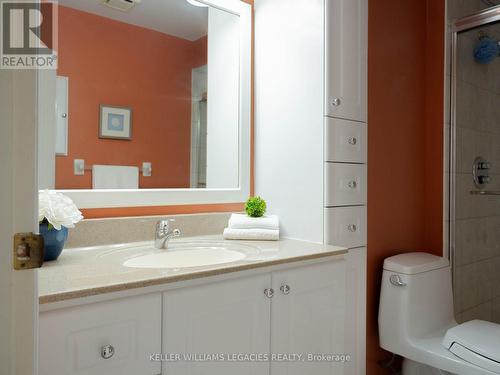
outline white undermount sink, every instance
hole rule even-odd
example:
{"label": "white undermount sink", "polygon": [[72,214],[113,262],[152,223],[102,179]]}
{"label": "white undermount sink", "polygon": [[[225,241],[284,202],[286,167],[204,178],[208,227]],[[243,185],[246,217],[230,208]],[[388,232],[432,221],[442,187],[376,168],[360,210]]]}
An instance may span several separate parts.
{"label": "white undermount sink", "polygon": [[259,253],[258,248],[246,245],[228,243],[220,241],[200,241],[180,242],[170,243],[168,249],[157,249],[151,246],[140,248],[138,252],[143,254],[128,259],[124,262],[124,266],[134,268],[185,268],[209,266],[230,263],[244,260]]}

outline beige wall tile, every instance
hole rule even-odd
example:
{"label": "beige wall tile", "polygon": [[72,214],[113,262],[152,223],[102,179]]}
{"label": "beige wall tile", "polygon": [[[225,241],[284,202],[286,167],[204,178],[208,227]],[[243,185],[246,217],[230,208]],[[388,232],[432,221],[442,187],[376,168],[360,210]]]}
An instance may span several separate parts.
{"label": "beige wall tile", "polygon": [[495,323],[500,324],[500,297],[496,297],[492,302],[492,312],[491,321],[493,321]]}
{"label": "beige wall tile", "polygon": [[476,319],[491,321],[492,317],[492,303],[490,300],[489,302],[479,305],[471,309],[467,310],[460,314],[460,321],[456,320],[461,323]]}
{"label": "beige wall tile", "polygon": [[471,14],[472,13],[479,11],[488,7],[480,0],[448,0],[448,18],[451,20],[460,18]]}

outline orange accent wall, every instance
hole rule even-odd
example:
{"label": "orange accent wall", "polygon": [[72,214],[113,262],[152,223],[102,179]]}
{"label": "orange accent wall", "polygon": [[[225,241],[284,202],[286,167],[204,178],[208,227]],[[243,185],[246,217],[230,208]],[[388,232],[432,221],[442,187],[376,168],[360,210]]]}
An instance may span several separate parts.
{"label": "orange accent wall", "polygon": [[444,223],[443,217],[444,191],[443,179],[444,147],[444,95],[445,85],[443,81],[445,76],[445,36],[444,32],[446,15],[444,0],[427,0],[426,47],[426,56],[425,77],[426,87],[425,96],[425,177],[425,236],[426,246],[431,249],[441,249],[443,245]]}
{"label": "orange accent wall", "polygon": [[378,305],[383,259],[398,253],[417,251],[427,251],[438,255],[442,255],[443,189],[443,147],[444,37],[445,24],[444,9],[444,0],[410,0],[402,2],[387,0],[370,1],[369,12],[369,44],[368,159],[368,274],[367,307],[367,375],[392,374],[380,367],[377,362],[390,358],[390,354],[380,349],[378,341]]}
{"label": "orange accent wall", "polygon": [[[207,58],[207,37],[193,42],[151,30],[102,17],[70,8],[59,6],[59,52],[58,75],[69,76],[69,155],[56,157],[56,189],[91,188],[91,172],[79,177],[73,174],[73,159],[84,159],[87,165],[100,164],[142,166],[142,162],[151,162],[153,169],[152,177],[140,177],[140,188],[189,187],[190,176],[191,92],[191,73],[193,68],[206,64]],[[132,107],[132,141],[98,138],[100,104]]]}

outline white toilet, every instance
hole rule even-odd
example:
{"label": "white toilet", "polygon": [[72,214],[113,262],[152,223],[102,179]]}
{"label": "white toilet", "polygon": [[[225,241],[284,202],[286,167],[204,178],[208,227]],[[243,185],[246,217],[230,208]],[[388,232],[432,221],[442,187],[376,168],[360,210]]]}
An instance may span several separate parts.
{"label": "white toilet", "polygon": [[424,253],[407,253],[388,258],[384,261],[379,313],[380,346],[386,350],[404,357],[403,368],[403,375],[422,375],[447,374],[472,375],[500,374],[500,325],[479,320],[475,320],[458,325],[454,319],[451,274],[449,263],[447,259]]}

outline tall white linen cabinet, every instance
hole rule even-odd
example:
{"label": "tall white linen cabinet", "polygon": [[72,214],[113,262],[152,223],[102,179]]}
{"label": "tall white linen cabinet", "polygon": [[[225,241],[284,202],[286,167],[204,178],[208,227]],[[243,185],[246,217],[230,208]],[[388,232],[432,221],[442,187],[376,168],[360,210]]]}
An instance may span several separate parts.
{"label": "tall white linen cabinet", "polygon": [[346,281],[345,288],[345,341],[345,351],[353,360],[345,365],[343,374],[365,375],[366,320],[367,166],[367,48],[368,0],[255,0],[255,192],[267,200],[269,211],[280,215],[282,236],[349,247],[345,260]]}

